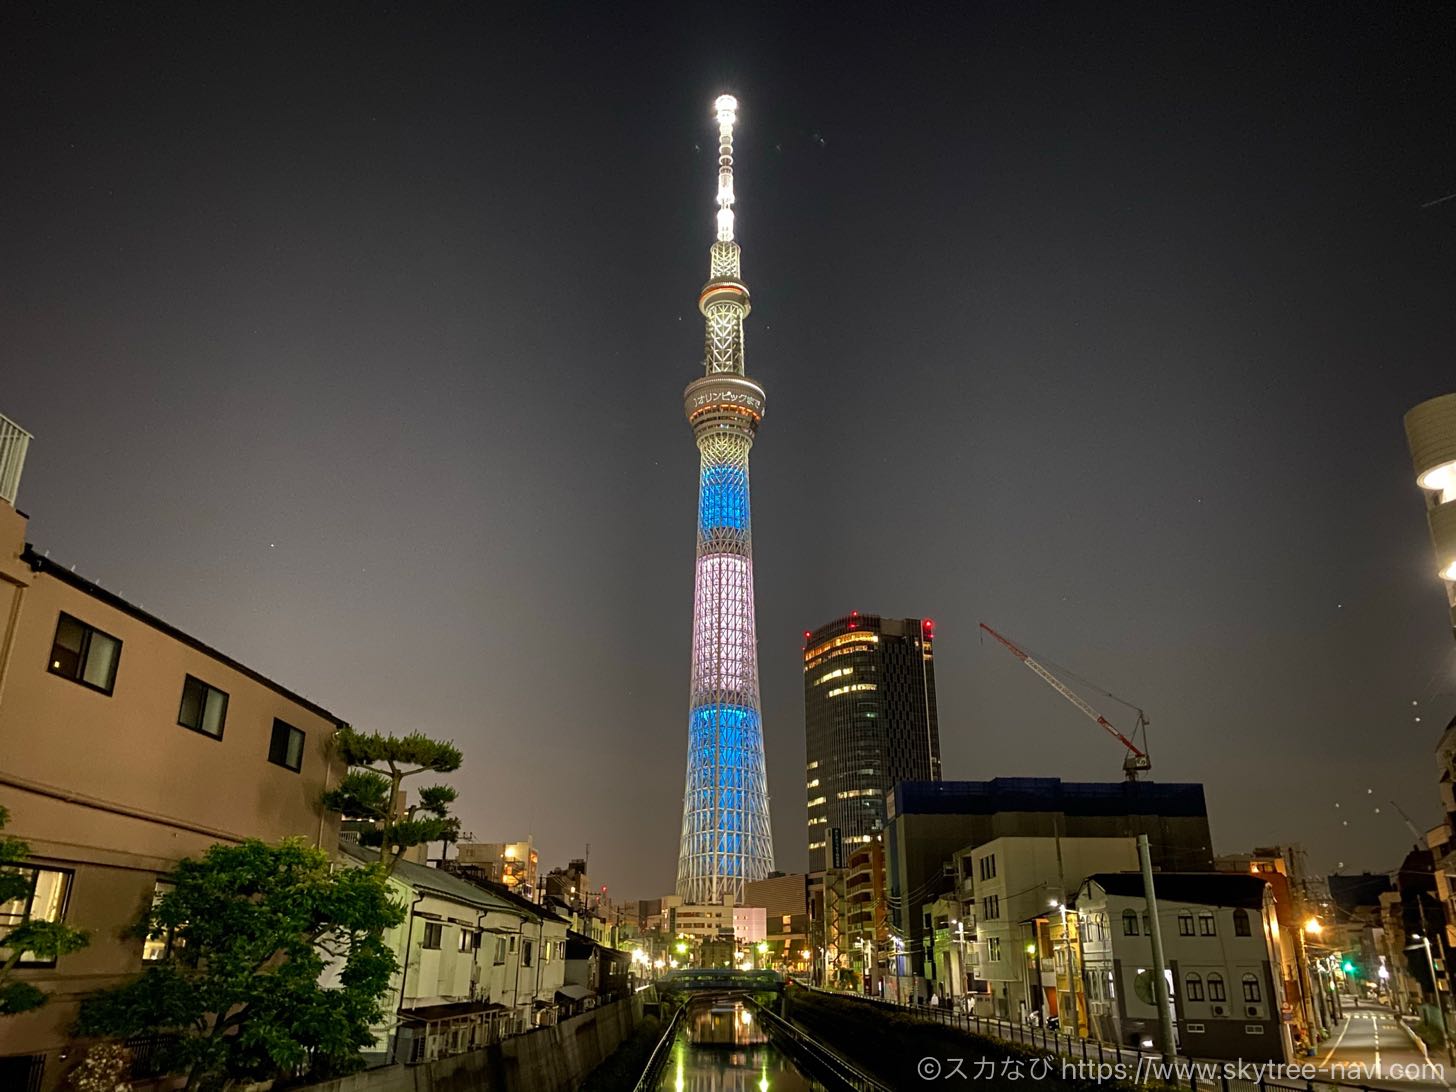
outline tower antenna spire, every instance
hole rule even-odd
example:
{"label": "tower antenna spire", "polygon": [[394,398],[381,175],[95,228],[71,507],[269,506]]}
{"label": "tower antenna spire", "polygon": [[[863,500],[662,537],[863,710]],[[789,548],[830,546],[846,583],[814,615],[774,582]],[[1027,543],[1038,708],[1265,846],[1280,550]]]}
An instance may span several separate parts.
{"label": "tower antenna spire", "polygon": [[715,106],[719,129],[719,162],[717,204],[717,238],[721,243],[734,241],[733,135],[736,119],[737,101],[734,96],[725,94],[717,98]]}

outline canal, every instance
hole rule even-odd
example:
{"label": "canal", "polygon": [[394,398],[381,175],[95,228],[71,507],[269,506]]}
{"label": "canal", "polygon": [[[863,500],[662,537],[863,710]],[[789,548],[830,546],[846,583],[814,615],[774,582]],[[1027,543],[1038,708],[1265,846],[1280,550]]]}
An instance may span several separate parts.
{"label": "canal", "polygon": [[691,1002],[658,1086],[659,1092],[826,1092],[827,1086],[802,1071],[770,1041],[749,1007],[734,999],[704,999]]}

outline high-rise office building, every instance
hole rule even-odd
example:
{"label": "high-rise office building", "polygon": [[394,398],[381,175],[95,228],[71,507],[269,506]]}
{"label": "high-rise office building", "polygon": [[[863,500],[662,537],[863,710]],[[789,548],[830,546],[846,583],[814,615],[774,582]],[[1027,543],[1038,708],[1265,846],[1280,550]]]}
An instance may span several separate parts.
{"label": "high-rise office building", "polygon": [[869,842],[886,825],[885,793],[900,781],[939,781],[941,774],[933,653],[933,621],[919,618],[888,618],[854,612],[804,634],[804,683],[807,763],[808,835],[811,869],[843,867],[855,845]]}
{"label": "high-rise office building", "polygon": [[743,323],[750,310],[749,294],[740,274],[740,248],[734,239],[733,138],[737,102],[726,94],[715,102],[719,131],[717,236],[710,250],[710,276],[698,299],[706,324],[704,376],[687,385],[683,405],[700,451],[699,498],[686,782],[676,895],[689,904],[718,904],[729,898],[741,903],[745,882],[763,879],[774,867],[758,684],[749,503],[748,453],[764,410],[764,391],[744,373]]}

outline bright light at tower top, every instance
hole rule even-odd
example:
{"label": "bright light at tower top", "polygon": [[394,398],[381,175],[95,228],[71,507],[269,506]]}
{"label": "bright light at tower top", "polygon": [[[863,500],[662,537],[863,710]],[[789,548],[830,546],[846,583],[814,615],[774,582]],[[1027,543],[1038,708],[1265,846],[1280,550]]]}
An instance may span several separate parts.
{"label": "bright light at tower top", "polygon": [[732,208],[734,201],[732,166],[733,161],[732,152],[733,130],[736,118],[737,99],[727,94],[718,97],[714,104],[719,127],[719,177],[717,199],[717,239],[721,242],[731,242],[734,238],[734,214]]}

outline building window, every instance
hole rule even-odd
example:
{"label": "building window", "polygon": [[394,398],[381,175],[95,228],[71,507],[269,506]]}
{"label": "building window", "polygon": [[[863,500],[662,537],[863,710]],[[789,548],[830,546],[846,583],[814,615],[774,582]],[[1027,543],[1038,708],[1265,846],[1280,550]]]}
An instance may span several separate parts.
{"label": "building window", "polygon": [[1234,932],[1236,936],[1247,937],[1251,935],[1249,914],[1245,909],[1239,908],[1234,910],[1233,917]]}
{"label": "building window", "polygon": [[996,856],[992,854],[980,859],[980,866],[979,870],[981,880],[987,880],[993,878],[997,875],[996,868]]}
{"label": "building window", "polygon": [[1001,938],[991,937],[987,941],[988,958],[990,962],[1001,962]]}
{"label": "building window", "polygon": [[461,928],[460,935],[458,941],[458,950],[461,952],[472,952],[477,950],[479,946],[480,935],[478,931]]}
{"label": "building window", "polygon": [[1135,936],[1139,935],[1138,916],[1136,912],[1131,909],[1123,910],[1122,918],[1123,924],[1123,932],[1125,936]]}
{"label": "building window", "polygon": [[296,772],[300,771],[303,754],[304,732],[280,720],[274,719],[268,758],[270,762]]}
{"label": "building window", "polygon": [[1260,1002],[1260,988],[1256,976],[1251,973],[1247,973],[1242,976],[1242,987],[1243,997],[1246,1002],[1255,1003]]}
{"label": "building window", "polygon": [[1178,914],[1178,932],[1180,936],[1186,937],[1190,937],[1194,935],[1194,922],[1192,913],[1188,911],[1180,911]]}
{"label": "building window", "polygon": [[493,962],[496,965],[503,965],[506,961],[507,944],[505,937],[497,937],[495,945],[495,950]]}
{"label": "building window", "polygon": [[442,948],[443,934],[443,927],[442,923],[426,922],[424,930],[424,935],[421,948],[429,950],[438,950]]}
{"label": "building window", "polygon": [[532,966],[533,960],[533,942],[529,940],[522,940],[522,965],[526,967]]}
{"label": "building window", "polygon": [[1222,1002],[1226,1000],[1224,982],[1220,973],[1213,972],[1208,975],[1208,994],[1210,1002]]}
{"label": "building window", "polygon": [[1204,997],[1203,983],[1200,975],[1196,973],[1191,973],[1186,976],[1185,983],[1185,999],[1189,1001],[1202,1001]]}
{"label": "building window", "polygon": [[1198,917],[1199,935],[1204,936],[1212,936],[1216,935],[1215,922],[1214,916],[1210,913],[1200,913]]}
{"label": "building window", "polygon": [[[181,947],[185,942],[183,938],[176,935],[172,928],[164,931],[149,931],[143,943],[142,958],[144,962],[159,962],[167,958],[175,948]],[[174,884],[158,879],[155,883],[150,907],[153,913],[166,895],[173,890]]]}
{"label": "building window", "polygon": [[[29,889],[25,894],[0,905],[0,929],[7,932],[30,921],[59,923],[63,921],[74,875],[73,871],[36,866],[16,866],[13,871],[28,880]],[[22,953],[17,962],[23,966],[53,966],[55,960],[38,958],[29,953]]]}
{"label": "building window", "polygon": [[982,903],[984,920],[994,920],[999,919],[999,895],[993,895],[983,898]]}
{"label": "building window", "polygon": [[216,739],[222,738],[228,702],[228,694],[188,674],[185,678],[178,716],[178,724]]}
{"label": "building window", "polygon": [[109,695],[113,692],[122,641],[92,627],[65,613],[60,613],[50,657],[48,671]]}

